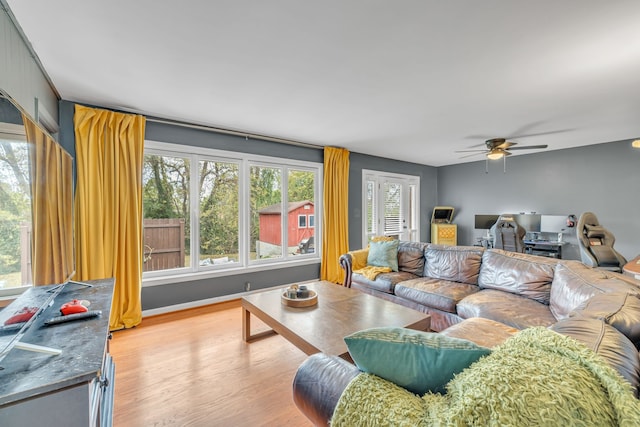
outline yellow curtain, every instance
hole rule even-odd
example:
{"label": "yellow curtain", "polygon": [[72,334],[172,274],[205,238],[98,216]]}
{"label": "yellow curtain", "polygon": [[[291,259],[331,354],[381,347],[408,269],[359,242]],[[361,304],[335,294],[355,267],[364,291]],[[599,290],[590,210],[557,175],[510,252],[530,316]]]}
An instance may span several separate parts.
{"label": "yellow curtain", "polygon": [[76,270],[76,280],[88,280],[115,277],[115,285],[110,324],[112,330],[132,327],[140,323],[142,318],[141,301],[142,261],[143,256],[142,235],[142,172],[144,149],[145,117],[114,112],[75,105],[74,121],[76,145],[77,179],[75,206]]}
{"label": "yellow curtain", "polygon": [[72,212],[70,208],[72,197],[71,191],[72,183],[72,157],[27,117],[23,115],[26,137],[29,144],[30,168],[30,182],[32,205],[32,219],[31,247],[32,276],[34,285],[63,284],[73,272],[73,255]]}
{"label": "yellow curtain", "polygon": [[340,256],[348,251],[348,195],[349,161],[349,151],[341,148],[327,147],[324,150],[324,179],[323,230],[321,273],[321,279],[336,283],[342,283],[343,277],[338,260]]}

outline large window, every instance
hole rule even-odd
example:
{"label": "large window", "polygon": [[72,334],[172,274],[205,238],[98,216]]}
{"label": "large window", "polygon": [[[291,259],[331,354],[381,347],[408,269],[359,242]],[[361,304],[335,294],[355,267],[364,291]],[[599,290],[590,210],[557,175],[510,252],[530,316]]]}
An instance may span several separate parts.
{"label": "large window", "polygon": [[363,210],[364,214],[363,229],[363,248],[367,245],[372,237],[380,235],[394,237],[401,240],[414,241],[419,240],[419,217],[418,213],[419,199],[419,177],[373,171],[363,170]]}
{"label": "large window", "polygon": [[256,165],[250,165],[250,245],[253,259],[270,259],[283,257],[283,223],[285,219],[283,215],[282,184],[282,168]]}
{"label": "large window", "polygon": [[180,156],[168,154],[155,154],[151,152],[146,154],[144,158],[143,175],[143,232],[144,248],[143,271],[155,271],[188,267],[191,253],[190,242],[190,199],[191,159]]}
{"label": "large window", "polygon": [[269,264],[295,261],[317,257],[313,241],[316,230],[314,217],[318,204],[321,179],[321,164],[239,154],[191,147],[192,153],[185,154],[185,146],[146,141],[143,175],[144,241],[145,249],[144,263],[145,279],[183,274],[189,275],[257,267]]}
{"label": "large window", "polygon": [[32,222],[31,195],[29,172],[29,159],[28,144],[4,139],[0,132],[0,230],[2,238],[0,240],[0,295],[3,290],[10,294],[24,286],[29,286],[32,282],[30,256],[31,226]]}
{"label": "large window", "polygon": [[199,160],[199,219],[198,223],[199,249],[199,265],[218,265],[240,262],[239,245],[239,162],[219,161],[213,159]]}

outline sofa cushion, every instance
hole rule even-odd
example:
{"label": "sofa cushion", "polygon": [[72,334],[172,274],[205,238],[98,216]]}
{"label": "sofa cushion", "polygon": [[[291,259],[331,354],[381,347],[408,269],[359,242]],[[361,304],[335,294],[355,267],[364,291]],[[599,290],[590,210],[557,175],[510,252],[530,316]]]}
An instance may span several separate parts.
{"label": "sofa cushion", "polygon": [[640,363],[638,351],[630,340],[614,328],[601,320],[579,316],[562,320],[551,326],[550,329],[573,338],[581,342],[603,358],[624,378],[632,385],[637,396],[638,387],[640,387]]}
{"label": "sofa cushion", "polygon": [[632,341],[637,348],[640,348],[640,295],[638,291],[629,291],[625,292],[612,292],[599,294],[594,296],[579,306],[575,311],[571,313],[571,317],[578,316],[599,319],[614,327]]}
{"label": "sofa cushion", "polygon": [[582,303],[596,294],[603,292],[593,284],[594,280],[605,278],[604,274],[601,270],[595,269],[590,269],[583,264],[578,262],[566,262],[557,264],[552,283],[550,297],[550,309],[554,316],[559,320],[567,318],[571,312]]}
{"label": "sofa cushion", "polygon": [[480,288],[495,289],[523,296],[545,304],[549,304],[551,285],[554,275],[554,270],[557,260],[544,257],[505,251],[498,249],[493,249],[483,252],[482,265],[478,280]]}
{"label": "sofa cushion", "polygon": [[397,283],[416,278],[417,276],[411,273],[402,271],[398,272],[391,272],[378,274],[374,280],[370,280],[361,274],[355,273],[352,274],[352,281],[360,285],[382,292],[393,294]]}
{"label": "sofa cushion", "polygon": [[367,265],[381,267],[387,267],[396,272],[398,271],[398,248],[399,240],[389,240],[387,241],[375,241],[370,243],[367,261]]}
{"label": "sofa cushion", "polygon": [[459,301],[465,297],[480,290],[477,285],[454,282],[426,277],[421,277],[415,279],[404,281],[397,284],[394,291],[397,296],[407,299],[432,308],[451,313],[456,313],[456,306]]}
{"label": "sofa cushion", "polygon": [[491,289],[485,289],[466,297],[459,302],[457,306],[457,313],[461,318],[481,317],[497,321],[512,327],[519,329],[523,329],[535,326],[542,326],[547,327],[556,322],[548,306],[531,299],[510,293]]}
{"label": "sofa cushion", "polygon": [[443,335],[456,338],[467,339],[483,347],[492,348],[502,343],[520,330],[496,321],[479,317],[472,317],[464,320],[440,332]]}
{"label": "sofa cushion", "polygon": [[429,391],[443,393],[448,382],[458,373],[481,357],[490,353],[489,349],[481,347],[470,341],[446,336],[437,333],[417,331],[403,328],[382,327],[359,331],[344,338],[350,354],[358,368],[365,372],[374,374],[403,387],[412,392],[420,395]]}
{"label": "sofa cushion", "polygon": [[421,242],[414,242],[400,241],[398,248],[398,270],[408,272],[419,276],[423,275],[425,260],[424,255],[424,251],[428,244]]}
{"label": "sofa cushion", "polygon": [[431,244],[425,249],[424,254],[425,259],[424,276],[439,279],[476,285],[478,282],[478,276],[480,272],[482,260],[482,255],[484,251],[483,247],[463,246],[448,246]]}
{"label": "sofa cushion", "polygon": [[630,284],[622,280],[615,278],[609,273],[603,270],[589,267],[578,261],[564,261],[556,266],[550,294],[550,308],[556,319],[561,320],[567,318],[571,312],[587,301],[595,295],[607,292],[614,292],[618,291],[623,292],[631,288]]}

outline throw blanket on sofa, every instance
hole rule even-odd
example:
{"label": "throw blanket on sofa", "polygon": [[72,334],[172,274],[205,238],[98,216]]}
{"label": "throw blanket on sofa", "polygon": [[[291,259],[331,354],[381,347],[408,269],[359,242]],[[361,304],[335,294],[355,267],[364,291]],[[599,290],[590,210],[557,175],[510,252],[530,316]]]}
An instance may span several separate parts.
{"label": "throw blanket on sofa", "polygon": [[362,275],[368,279],[374,281],[377,276],[382,273],[390,272],[393,270],[388,267],[366,266],[362,268],[354,271],[354,272]]}
{"label": "throw blanket on sofa", "polygon": [[491,354],[480,359],[448,382],[446,395],[428,393],[420,397],[374,375],[366,374],[358,375],[345,390],[336,407],[331,426],[402,426],[521,426],[525,425],[548,426],[640,426],[640,401],[633,396],[630,385],[601,358],[577,341],[542,327],[537,327],[522,331],[495,348]]}

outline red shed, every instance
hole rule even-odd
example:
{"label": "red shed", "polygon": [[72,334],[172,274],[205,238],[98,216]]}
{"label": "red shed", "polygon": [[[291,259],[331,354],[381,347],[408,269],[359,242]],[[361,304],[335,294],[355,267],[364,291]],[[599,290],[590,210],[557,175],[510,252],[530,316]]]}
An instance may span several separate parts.
{"label": "red shed", "polygon": [[[290,202],[288,208],[288,247],[293,247],[298,245],[302,240],[314,236],[315,222],[314,204],[308,200],[297,202]],[[263,242],[275,245],[281,245],[281,204],[276,204],[264,208],[259,211],[259,240]]]}

